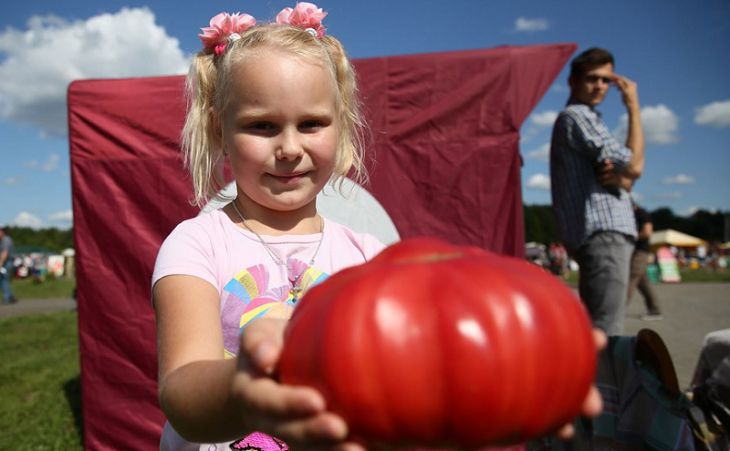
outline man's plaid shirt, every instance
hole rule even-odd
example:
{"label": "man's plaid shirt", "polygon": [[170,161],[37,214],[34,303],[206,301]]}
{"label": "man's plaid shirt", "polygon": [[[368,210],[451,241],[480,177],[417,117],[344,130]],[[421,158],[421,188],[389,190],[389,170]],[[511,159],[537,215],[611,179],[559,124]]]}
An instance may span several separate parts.
{"label": "man's plaid shirt", "polygon": [[620,144],[608,130],[598,112],[589,106],[571,101],[559,115],[553,128],[550,157],[551,186],[553,207],[562,241],[570,251],[575,251],[593,234],[600,231],[612,231],[636,237],[636,227],[629,194],[623,188],[612,192],[598,184],[594,167],[605,159],[611,160],[618,171],[623,170],[630,161],[632,154],[631,150]]}

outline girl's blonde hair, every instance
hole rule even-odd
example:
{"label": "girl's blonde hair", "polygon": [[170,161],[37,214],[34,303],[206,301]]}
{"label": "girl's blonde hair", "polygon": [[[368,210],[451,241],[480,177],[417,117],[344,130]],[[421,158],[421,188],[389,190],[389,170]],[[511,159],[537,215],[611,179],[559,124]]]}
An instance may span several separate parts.
{"label": "girl's blonde hair", "polygon": [[247,56],[263,49],[276,49],[321,65],[330,72],[336,89],[336,112],[339,124],[338,139],[333,182],[341,180],[350,173],[359,184],[367,180],[363,159],[363,139],[364,121],[358,96],[355,72],[340,42],[331,36],[316,37],[300,28],[277,24],[266,24],[253,27],[241,34],[241,38],[229,44],[222,55],[218,56],[212,53],[200,52],[195,56],[186,79],[186,91],[188,102],[188,110],[182,134],[182,148],[186,167],[191,174],[194,190],[194,203],[200,207],[216,195],[224,186],[222,137],[218,135],[216,126],[210,112],[220,112],[225,109],[234,75],[231,70],[234,65],[246,60]]}

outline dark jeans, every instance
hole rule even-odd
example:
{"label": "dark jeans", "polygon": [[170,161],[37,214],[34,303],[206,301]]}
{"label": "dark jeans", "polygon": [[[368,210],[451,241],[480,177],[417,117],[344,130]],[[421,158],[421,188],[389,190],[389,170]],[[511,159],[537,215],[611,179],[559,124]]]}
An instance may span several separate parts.
{"label": "dark jeans", "polygon": [[2,289],[3,297],[3,303],[10,303],[14,298],[10,285],[10,281],[12,277],[13,269],[13,263],[8,259],[5,264],[4,267],[6,271],[0,275],[0,288]]}

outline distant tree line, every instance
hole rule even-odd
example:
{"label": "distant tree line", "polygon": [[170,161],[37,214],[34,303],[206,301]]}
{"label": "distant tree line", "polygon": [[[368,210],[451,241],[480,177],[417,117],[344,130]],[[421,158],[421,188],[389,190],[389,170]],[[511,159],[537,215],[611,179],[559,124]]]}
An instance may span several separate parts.
{"label": "distant tree line", "polygon": [[[689,216],[676,216],[670,208],[662,207],[650,212],[655,230],[674,229],[710,242],[714,241],[723,242],[730,240],[730,211],[711,212],[704,210],[700,210]],[[60,252],[64,249],[74,247],[73,236],[73,229],[64,230],[55,228],[34,229],[26,227],[7,226],[6,231],[13,239],[16,248],[26,246],[46,249],[52,252]],[[524,216],[525,240],[548,244],[559,241],[556,223],[551,205],[523,205]]]}
{"label": "distant tree line", "polygon": [[[662,207],[649,212],[652,219],[654,230],[673,229],[702,239],[709,242],[724,242],[730,240],[730,211],[711,212],[704,210],[700,210],[689,216],[676,216],[670,208]],[[555,217],[551,205],[523,205],[524,217],[525,239],[528,243],[532,241],[547,244],[559,241]]]}
{"label": "distant tree line", "polygon": [[65,249],[74,247],[73,236],[73,229],[64,230],[56,228],[33,229],[28,227],[5,226],[5,231],[13,240],[15,248],[30,248],[49,251],[50,252],[59,253]]}

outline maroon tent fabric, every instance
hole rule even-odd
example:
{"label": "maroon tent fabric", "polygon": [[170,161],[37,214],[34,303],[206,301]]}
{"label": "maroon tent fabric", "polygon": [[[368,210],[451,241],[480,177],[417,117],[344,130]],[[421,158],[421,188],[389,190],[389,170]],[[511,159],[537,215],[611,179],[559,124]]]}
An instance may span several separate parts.
{"label": "maroon tent fabric", "polygon": [[[150,277],[159,245],[177,223],[198,213],[189,203],[193,192],[179,156],[179,137],[184,118],[183,77],[77,81],[70,85],[68,97],[75,244],[77,249],[77,291],[80,343],[83,418],[86,449],[155,449],[164,419],[157,403],[155,325],[150,300]],[[371,183],[367,188],[388,211],[402,238],[430,234],[456,243],[471,244],[520,257],[523,252],[522,204],[520,183],[519,128],[576,48],[571,43],[365,59],[355,61],[372,135],[375,162],[369,162]]]}

